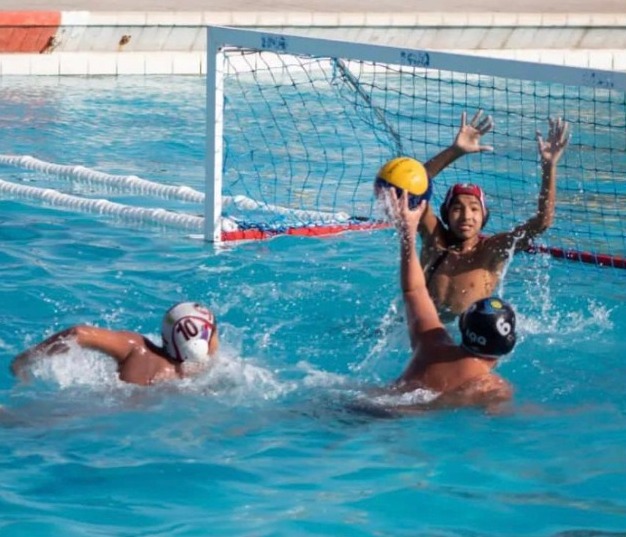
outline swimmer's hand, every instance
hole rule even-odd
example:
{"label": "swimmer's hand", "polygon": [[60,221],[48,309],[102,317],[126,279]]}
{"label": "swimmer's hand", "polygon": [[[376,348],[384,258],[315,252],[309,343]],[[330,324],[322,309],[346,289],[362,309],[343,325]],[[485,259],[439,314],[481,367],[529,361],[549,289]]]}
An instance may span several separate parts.
{"label": "swimmer's hand", "polygon": [[15,357],[11,364],[10,368],[14,376],[23,381],[28,381],[32,376],[30,370],[32,365],[38,360],[44,357],[63,353],[69,351],[68,339],[75,336],[72,329],[68,329],[54,335],[34,347],[28,349]]}
{"label": "swimmer's hand", "polygon": [[398,230],[406,240],[414,239],[416,235],[419,223],[428,205],[426,201],[422,200],[416,208],[412,209],[409,208],[408,200],[409,196],[406,190],[402,190],[402,195],[398,198],[395,189],[389,189],[389,193],[394,220]]}
{"label": "swimmer's hand", "polygon": [[11,371],[16,378],[23,382],[26,382],[30,380],[32,376],[30,373],[30,367],[33,361],[30,357],[25,357],[24,354],[21,354],[13,361],[10,367]]}
{"label": "swimmer's hand", "polygon": [[31,381],[32,375],[30,370],[33,364],[41,353],[31,350],[29,350],[22,353],[15,358],[11,364],[10,369],[14,376],[23,382]]}
{"label": "swimmer's hand", "polygon": [[461,118],[461,125],[454,142],[453,147],[463,154],[479,152],[493,151],[493,146],[487,145],[481,145],[480,141],[482,136],[492,130],[494,125],[492,117],[490,115],[483,117],[483,111],[479,109],[468,124],[467,121],[467,113],[463,112]]}
{"label": "swimmer's hand", "polygon": [[536,135],[538,146],[538,151],[543,165],[551,166],[555,166],[558,162],[563,154],[569,142],[570,137],[569,130],[569,126],[568,122],[560,118],[549,118],[549,132],[545,142],[539,130]]}

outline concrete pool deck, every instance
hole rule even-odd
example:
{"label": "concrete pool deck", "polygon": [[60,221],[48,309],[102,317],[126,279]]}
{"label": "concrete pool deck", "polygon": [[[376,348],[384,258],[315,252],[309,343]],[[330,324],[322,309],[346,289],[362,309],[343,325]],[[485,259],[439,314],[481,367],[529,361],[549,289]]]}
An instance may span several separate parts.
{"label": "concrete pool deck", "polygon": [[[505,2],[501,0],[439,0],[435,2],[430,0],[322,0],[73,0],[20,0],[20,11],[42,11],[139,12],[217,12],[236,11],[285,13],[290,12],[366,12],[430,13],[434,12],[451,13],[553,13],[626,14],[626,7],[623,0],[553,0],[549,2],[542,0],[521,0]],[[0,10],[15,10],[15,1],[0,0]]]}
{"label": "concrete pool deck", "polygon": [[200,74],[205,70],[206,25],[230,26],[282,33],[387,45],[405,48],[439,50],[620,71],[626,71],[626,2],[622,0],[554,0],[527,0],[523,2],[448,0],[431,1],[381,0],[255,0],[178,0],[110,0],[105,3],[92,0],[22,0],[19,11],[9,11],[9,1],[0,0],[0,39],[0,75],[31,74]]}

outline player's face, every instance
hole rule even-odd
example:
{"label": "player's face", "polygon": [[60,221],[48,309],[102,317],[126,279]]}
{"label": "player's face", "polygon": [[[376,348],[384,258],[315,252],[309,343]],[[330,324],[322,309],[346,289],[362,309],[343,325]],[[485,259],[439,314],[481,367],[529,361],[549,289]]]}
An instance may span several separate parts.
{"label": "player's face", "polygon": [[462,194],[455,197],[449,207],[448,214],[448,221],[450,229],[454,235],[462,239],[466,239],[471,238],[479,234],[482,227],[483,219],[482,207],[479,200],[474,195]]}

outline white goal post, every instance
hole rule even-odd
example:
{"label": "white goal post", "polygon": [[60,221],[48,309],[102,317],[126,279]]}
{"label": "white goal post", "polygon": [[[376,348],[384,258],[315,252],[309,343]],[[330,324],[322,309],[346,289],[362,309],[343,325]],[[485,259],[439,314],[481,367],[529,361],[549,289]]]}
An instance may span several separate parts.
{"label": "white goal post", "polygon": [[[223,27],[207,27],[205,237],[214,243],[223,240],[223,199],[254,199],[254,214],[242,227],[251,230],[258,218],[262,231],[271,233],[298,228],[313,229],[333,214],[338,225],[377,219],[371,200],[371,182],[378,166],[387,159],[402,153],[423,160],[453,141],[460,109],[472,114],[478,107],[493,115],[496,125],[493,134],[494,154],[457,162],[436,190],[435,201],[446,183],[478,175],[477,182],[486,182],[488,192],[506,215],[495,219],[500,226],[530,216],[538,188],[535,131],[544,129],[549,115],[563,115],[571,123],[574,140],[562,172],[568,178],[559,183],[563,221],[570,220],[574,226],[599,210],[603,219],[597,229],[589,227],[577,240],[565,223],[554,235],[560,249],[624,254],[624,224],[617,224],[617,197],[623,194],[606,185],[626,170],[623,161],[625,73],[321,39]],[[600,210],[595,200],[611,198]],[[502,183],[501,176],[512,176],[509,186]],[[520,194],[530,199],[519,204]],[[296,218],[285,217],[292,210]]]}

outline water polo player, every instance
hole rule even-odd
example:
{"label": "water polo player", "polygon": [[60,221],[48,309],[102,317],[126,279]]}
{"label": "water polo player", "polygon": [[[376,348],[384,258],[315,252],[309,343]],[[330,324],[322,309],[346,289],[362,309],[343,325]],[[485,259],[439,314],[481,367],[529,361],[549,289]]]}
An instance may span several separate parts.
{"label": "water polo player", "polygon": [[179,378],[195,374],[205,369],[218,349],[219,341],[216,322],[213,313],[203,305],[192,302],[184,302],[175,305],[165,313],[162,323],[162,333],[163,347],[157,346],[141,334],[130,331],[111,330],[84,325],[74,326],[53,335],[42,342],[18,355],[13,361],[11,367],[14,374],[23,379],[28,378],[29,369],[36,360],[68,352],[72,343],[86,349],[99,351],[116,360],[120,380],[141,385],[149,385],[160,381]]}
{"label": "water polo player", "polygon": [[511,398],[512,389],[508,382],[493,372],[499,358],[512,351],[516,343],[515,322],[515,313],[509,305],[498,297],[487,297],[474,302],[458,319],[462,342],[457,345],[443,324],[427,288],[425,275],[418,257],[415,243],[418,225],[426,210],[426,201],[413,210],[409,208],[406,192],[398,199],[394,191],[391,196],[395,206],[393,208],[400,235],[400,278],[412,351],[412,357],[406,369],[392,387],[391,391],[403,393],[426,389],[437,394],[427,405],[415,404],[416,408],[398,408],[397,410],[423,410],[427,408],[466,406],[481,406],[493,410]]}
{"label": "water polo player", "polygon": [[[555,212],[557,165],[569,141],[568,124],[562,119],[549,119],[549,131],[546,141],[538,131],[536,136],[541,163],[542,179],[536,214],[510,231],[484,237],[481,232],[490,215],[485,194],[479,186],[472,184],[457,184],[450,187],[439,209],[439,219],[431,206],[427,206],[419,225],[419,233],[422,241],[421,260],[425,271],[428,289],[444,319],[449,320],[463,312],[474,301],[492,295],[498,286],[506,264],[513,254],[528,248],[535,237],[542,233],[552,225]],[[480,145],[481,137],[493,129],[493,122],[489,116],[484,117],[479,110],[468,124],[465,111],[461,119],[461,125],[453,144],[423,165],[431,179],[462,155],[492,150],[492,146]]]}

